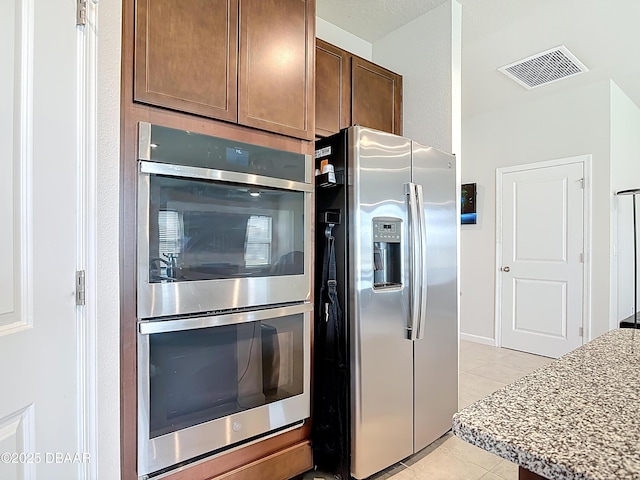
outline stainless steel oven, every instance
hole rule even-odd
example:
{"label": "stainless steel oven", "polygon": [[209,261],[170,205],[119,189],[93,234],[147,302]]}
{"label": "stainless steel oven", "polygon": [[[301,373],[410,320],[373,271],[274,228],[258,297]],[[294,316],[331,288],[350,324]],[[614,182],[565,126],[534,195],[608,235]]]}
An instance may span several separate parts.
{"label": "stainless steel oven", "polygon": [[311,206],[313,201],[312,166],[310,156],[144,123],[139,123],[137,244],[138,282],[137,288],[138,464],[138,476],[154,475],[287,429],[298,428],[310,414],[309,384],[311,323]]}
{"label": "stainless steel oven", "polygon": [[294,426],[309,416],[310,328],[312,304],[305,304],[213,316],[191,317],[172,320],[155,320],[138,322],[138,476],[144,476],[202,455],[214,453],[244,441],[250,441],[268,433]]}
{"label": "stainless steel oven", "polygon": [[139,124],[138,221],[138,277],[137,310],[140,319],[239,309],[294,302],[309,301],[311,288],[311,243],[312,165],[308,155],[273,149],[144,123]]}

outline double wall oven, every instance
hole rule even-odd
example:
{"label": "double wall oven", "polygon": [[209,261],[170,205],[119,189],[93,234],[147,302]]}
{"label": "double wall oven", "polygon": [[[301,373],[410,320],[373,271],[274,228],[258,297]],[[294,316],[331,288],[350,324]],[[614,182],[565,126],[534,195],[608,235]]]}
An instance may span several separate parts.
{"label": "double wall oven", "polygon": [[310,338],[311,334],[311,210],[313,189],[310,158],[306,155],[257,146],[144,123],[139,124],[137,249],[138,265],[137,305],[138,333],[138,476],[153,476],[198,459],[287,429],[299,427],[309,415]]}

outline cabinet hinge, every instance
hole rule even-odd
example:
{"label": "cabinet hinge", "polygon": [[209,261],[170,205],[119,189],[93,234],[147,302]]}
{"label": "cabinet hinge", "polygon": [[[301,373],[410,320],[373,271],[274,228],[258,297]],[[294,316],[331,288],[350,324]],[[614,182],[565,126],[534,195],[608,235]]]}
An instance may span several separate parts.
{"label": "cabinet hinge", "polygon": [[580,253],[580,262],[583,263],[584,263],[585,259],[584,253]]}
{"label": "cabinet hinge", "polygon": [[85,26],[86,24],[87,4],[87,0],[76,0],[76,26]]}
{"label": "cabinet hinge", "polygon": [[80,270],[76,272],[76,305],[85,305],[86,300],[85,296],[86,292],[85,271],[84,270]]}
{"label": "cabinet hinge", "polygon": [[585,187],[585,179],[583,178],[582,177],[579,181],[580,185],[580,188],[584,189]]}
{"label": "cabinet hinge", "polygon": [[582,326],[579,327],[578,335],[581,337],[585,336],[584,335],[584,330]]}

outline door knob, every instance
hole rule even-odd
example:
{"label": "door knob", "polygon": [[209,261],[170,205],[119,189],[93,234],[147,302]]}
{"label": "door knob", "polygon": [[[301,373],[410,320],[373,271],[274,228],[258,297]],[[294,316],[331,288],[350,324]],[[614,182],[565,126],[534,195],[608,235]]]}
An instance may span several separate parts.
{"label": "door knob", "polygon": [[503,266],[505,267],[501,267],[500,270],[504,272],[508,272],[510,271],[510,267],[508,266]]}

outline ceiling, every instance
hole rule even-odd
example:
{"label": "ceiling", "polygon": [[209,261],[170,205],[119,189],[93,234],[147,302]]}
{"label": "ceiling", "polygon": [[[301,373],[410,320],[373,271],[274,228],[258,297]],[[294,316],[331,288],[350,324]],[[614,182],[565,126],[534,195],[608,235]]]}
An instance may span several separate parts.
{"label": "ceiling", "polygon": [[403,25],[433,9],[446,0],[317,0],[316,5],[317,16],[371,43],[385,36]]}
{"label": "ceiling", "polygon": [[[640,15],[640,0],[597,0],[458,0],[463,9],[462,30],[462,101],[463,117],[481,113],[519,102],[532,101],[539,97],[597,82],[611,79],[640,107],[640,30],[637,26]],[[373,44],[394,30],[446,2],[446,0],[317,0],[317,16]],[[496,70],[500,67],[560,45],[564,45],[590,70],[583,74],[530,90],[523,88]]]}

